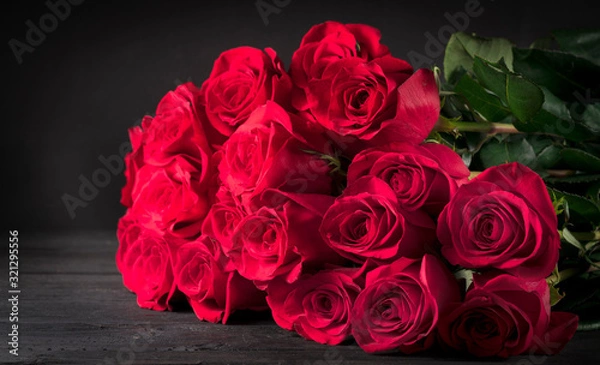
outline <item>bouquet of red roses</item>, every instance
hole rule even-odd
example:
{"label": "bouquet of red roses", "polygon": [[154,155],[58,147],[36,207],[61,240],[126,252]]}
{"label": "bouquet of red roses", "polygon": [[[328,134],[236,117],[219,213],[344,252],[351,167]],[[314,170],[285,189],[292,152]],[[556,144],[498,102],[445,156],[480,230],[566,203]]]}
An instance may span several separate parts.
{"label": "bouquet of red roses", "polygon": [[577,329],[577,316],[564,312],[551,311],[550,278],[558,263],[561,238],[556,208],[540,175],[519,162],[503,163],[473,174],[451,143],[438,137],[454,120],[440,115],[440,81],[437,72],[425,69],[415,70],[406,62],[393,56],[380,41],[379,31],[367,25],[326,22],[310,29],[295,52],[288,72],[273,49],[242,47],[223,52],[215,62],[209,78],[199,87],[187,82],[162,98],[153,117],[147,115],[140,125],[128,130],[133,150],[126,156],[126,179],[121,201],[128,211],[119,221],[117,263],[125,286],[136,294],[139,307],[157,310],[172,310],[176,302],[187,301],[200,320],[226,323],[234,310],[270,310],[278,325],[319,343],[335,345],[352,338],[367,352],[419,352],[436,345],[448,351],[458,351],[480,356],[508,356],[531,352],[550,354],[559,352]]}

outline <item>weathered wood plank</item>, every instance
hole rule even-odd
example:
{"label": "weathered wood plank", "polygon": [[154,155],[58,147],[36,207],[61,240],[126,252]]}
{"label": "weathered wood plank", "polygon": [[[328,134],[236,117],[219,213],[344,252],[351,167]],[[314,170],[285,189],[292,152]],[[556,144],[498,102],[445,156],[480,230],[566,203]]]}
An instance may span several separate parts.
{"label": "weathered wood plank", "polygon": [[[3,350],[0,356],[0,363],[33,364],[261,364],[301,365],[384,364],[463,364],[464,359],[445,359],[429,354],[425,356],[374,356],[365,354],[355,345],[351,343],[336,347],[328,347],[307,341],[292,333],[278,328],[267,314],[245,313],[236,317],[231,325],[216,325],[199,322],[192,312],[167,313],[144,310],[137,307],[134,296],[123,287],[114,263],[114,255],[117,245],[113,232],[86,232],[45,235],[20,234],[20,286],[22,290],[19,305],[20,356],[15,358]],[[600,331],[577,334],[561,355],[552,357],[522,357],[510,359],[501,363],[518,364],[590,364],[598,361],[596,346],[600,341]],[[2,300],[0,326],[3,332],[9,328],[7,300]]]}

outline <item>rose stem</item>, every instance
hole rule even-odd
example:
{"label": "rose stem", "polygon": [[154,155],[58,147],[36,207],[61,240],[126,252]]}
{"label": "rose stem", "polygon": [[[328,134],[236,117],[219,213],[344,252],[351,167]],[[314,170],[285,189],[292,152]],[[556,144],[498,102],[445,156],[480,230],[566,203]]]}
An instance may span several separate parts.
{"label": "rose stem", "polygon": [[440,132],[477,132],[489,134],[507,133],[512,134],[520,134],[524,132],[518,131],[514,125],[506,123],[488,123],[474,122],[450,121],[440,118],[434,127],[434,130]]}

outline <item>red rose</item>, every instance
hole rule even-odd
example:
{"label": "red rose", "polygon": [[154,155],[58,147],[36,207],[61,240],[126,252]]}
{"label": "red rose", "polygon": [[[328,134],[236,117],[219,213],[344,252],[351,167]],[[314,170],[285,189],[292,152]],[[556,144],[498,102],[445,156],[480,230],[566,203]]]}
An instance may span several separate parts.
{"label": "red rose", "polygon": [[421,211],[417,211],[409,213],[402,209],[393,190],[381,179],[371,176],[367,176],[356,180],[353,184],[348,186],[344,192],[327,211],[324,216],[320,231],[323,238],[328,245],[341,255],[358,263],[364,262],[367,258],[371,258],[380,263],[388,263],[400,257],[408,257],[417,258],[423,255],[428,245],[435,240],[435,224],[428,215]]}
{"label": "red rose", "polygon": [[326,263],[339,263],[344,261],[323,242],[318,232],[318,228],[321,223],[323,213],[335,198],[326,195],[287,193],[270,189],[252,200],[252,213],[243,218],[236,227],[232,239],[232,250],[228,253],[240,274],[246,278],[254,281],[260,288],[264,288],[266,282],[280,276],[289,283],[295,281],[300,275],[305,267],[313,268],[321,266]]}
{"label": "red rose", "polygon": [[246,123],[236,131],[224,145],[218,169],[221,181],[234,196],[243,196],[245,202],[267,188],[272,188],[301,193],[321,193],[328,194],[331,190],[331,180],[327,163],[317,155],[307,152],[311,150],[320,150],[327,147],[326,139],[313,137],[310,141],[305,139],[306,133],[299,133],[304,122],[289,114],[281,107],[275,103],[270,102],[254,111]]}
{"label": "red rose", "polygon": [[215,323],[221,321],[225,324],[232,313],[236,310],[245,309],[261,310],[266,309],[265,294],[257,289],[252,282],[242,278],[236,271],[227,271],[227,259],[222,253],[217,243],[207,236],[203,235],[195,241],[185,243],[176,249],[173,260],[175,279],[178,289],[186,296],[196,315],[199,319]]}
{"label": "red rose", "polygon": [[202,233],[215,239],[219,242],[224,253],[228,255],[230,250],[234,247],[231,239],[236,228],[239,223],[247,214],[239,201],[234,197],[222,186],[217,194],[217,202],[212,205],[203,223],[202,229]]}
{"label": "red rose", "polygon": [[161,233],[167,231],[172,234],[181,237],[193,237],[198,235],[204,218],[208,211],[210,204],[210,198],[207,193],[207,189],[202,183],[203,173],[197,169],[197,164],[181,155],[173,158],[170,164],[164,167],[157,167],[150,165],[146,165],[137,173],[136,184],[133,191],[133,199],[132,212],[144,227],[146,229]]}
{"label": "red rose", "polygon": [[357,342],[362,349],[369,353],[399,350],[408,354],[427,349],[434,343],[435,331],[439,319],[447,310],[451,303],[460,301],[460,294],[457,282],[442,262],[433,255],[426,254],[421,260],[403,258],[369,272],[366,279],[366,286],[356,299],[352,313],[352,332]]}
{"label": "red rose", "polygon": [[116,255],[117,268],[122,274],[124,286],[136,294],[138,305],[143,308],[155,310],[162,310],[171,309],[170,303],[176,291],[176,286],[174,282],[170,256],[171,246],[176,243],[176,239],[168,236],[162,236],[154,231],[144,229],[129,212],[119,220],[117,234],[119,245]]}
{"label": "red rose", "polygon": [[517,162],[489,168],[467,184],[461,186],[439,217],[437,233],[442,246],[442,253],[452,264],[470,268],[497,268],[527,279],[533,280],[547,277],[555,267],[558,259],[560,241],[557,229],[557,217],[543,181],[535,172]]}
{"label": "red rose", "polygon": [[388,55],[368,62],[356,58],[344,59],[331,64],[325,70],[321,79],[310,81],[307,94],[310,112],[316,121],[328,131],[345,139],[353,139],[354,143],[344,148],[350,156],[364,148],[379,146],[394,142],[420,143],[428,136],[438,119],[440,108],[438,89],[432,72],[424,69],[419,70],[411,76],[412,68],[404,61]]}
{"label": "red rose", "polygon": [[197,113],[197,103],[194,98],[198,97],[199,90],[191,83],[179,85],[175,91],[171,91],[162,99],[157,108],[156,116],[144,128],[144,159],[146,163],[158,166],[163,166],[169,163],[175,156],[182,155],[189,156],[197,162],[202,173],[202,181],[206,180],[210,170],[210,157],[212,153],[207,141],[202,124]]}
{"label": "red rose", "polygon": [[312,80],[309,84],[307,99],[312,113],[317,121],[327,129],[335,132],[343,136],[350,135],[363,136],[370,139],[373,134],[377,132],[382,122],[393,118],[396,112],[396,107],[398,100],[398,87],[410,77],[413,71],[411,66],[405,61],[389,56],[367,62],[358,58],[348,58],[332,63],[325,69],[321,79]]}
{"label": "red rose", "polygon": [[277,324],[284,329],[297,331],[303,337],[323,344],[338,345],[351,335],[350,314],[354,301],[361,289],[358,278],[363,275],[363,270],[358,268],[354,269],[339,268],[335,269],[323,270],[313,275],[306,274],[290,285],[280,278],[270,282],[267,288],[267,301]]}
{"label": "red rose", "polygon": [[250,47],[240,47],[223,52],[215,62],[211,74],[202,87],[206,116],[215,129],[225,136],[231,135],[249,116],[255,109],[270,100],[283,105],[289,104],[289,97],[292,85],[291,80],[285,71],[282,63],[273,49],[269,48],[262,50]]}
{"label": "red rose", "polygon": [[499,356],[504,357],[521,354],[529,350],[538,352],[549,344],[548,340],[560,339],[563,343],[553,344],[557,353],[574,333],[573,321],[565,326],[566,330],[560,338],[552,331],[555,327],[550,327],[550,301],[548,285],[544,279],[529,281],[507,274],[495,274],[489,275],[475,275],[472,286],[467,292],[464,303],[458,305],[445,317],[440,321],[439,334],[442,341],[450,347],[460,351],[464,351],[479,357]]}
{"label": "red rose", "polygon": [[367,61],[390,54],[389,49],[379,43],[381,35],[378,29],[362,24],[343,24],[332,21],[328,21],[312,27],[303,38],[299,47],[293,54],[290,69],[290,75],[296,87],[293,94],[293,104],[296,109],[303,110],[307,109],[305,90],[311,80],[321,78],[324,69],[331,63],[340,59],[356,57]]}
{"label": "red rose", "polygon": [[213,183],[211,179],[214,174],[214,164],[211,159],[212,151],[208,144],[204,129],[205,123],[199,118],[199,90],[190,82],[177,87],[176,91],[171,91],[165,95],[159,104],[154,118],[147,116],[142,120],[141,127],[137,126],[129,130],[130,139],[132,144],[132,152],[125,157],[127,183],[122,192],[122,203],[129,208],[133,205],[132,193],[136,183],[139,170],[146,165],[163,166],[171,164],[175,158],[184,158],[197,173],[195,177],[198,181],[199,186],[197,190],[208,190]]}
{"label": "red rose", "polygon": [[405,210],[412,211],[422,209],[431,215],[437,215],[444,208],[459,186],[467,181],[470,173],[459,155],[446,146],[434,143],[426,143],[415,146],[405,143],[399,143],[371,149],[365,150],[356,155],[348,169],[348,184],[352,184],[358,178],[369,175],[375,176],[383,180],[393,189],[400,204]]}

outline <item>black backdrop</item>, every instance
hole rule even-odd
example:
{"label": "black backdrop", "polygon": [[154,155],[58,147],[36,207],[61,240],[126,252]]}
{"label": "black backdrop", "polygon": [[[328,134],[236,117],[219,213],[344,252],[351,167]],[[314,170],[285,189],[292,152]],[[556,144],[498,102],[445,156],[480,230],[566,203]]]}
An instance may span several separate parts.
{"label": "black backdrop", "polygon": [[[313,25],[329,19],[370,24],[382,30],[383,40],[395,56],[407,59],[421,55],[440,65],[442,59],[429,37],[444,43],[449,27],[465,26],[468,17],[468,30],[486,36],[505,36],[522,46],[558,27],[591,27],[599,25],[597,1],[510,1],[474,0],[398,1],[234,0],[218,1],[83,1],[49,0],[51,4],[58,3],[69,4],[70,12],[63,6],[54,17],[45,1],[10,1],[3,4],[2,105],[4,171],[2,182],[4,228],[27,230],[74,229],[112,229],[123,210],[119,203],[120,190],[125,180],[121,173],[100,176],[103,165],[100,159],[116,155],[127,138],[126,129],[137,123],[144,114],[152,112],[161,96],[181,82],[190,81],[200,84],[209,73],[213,61],[223,50],[242,45],[275,48],[287,66],[303,34]],[[78,199],[82,180],[92,180],[108,176],[110,180],[95,191],[84,191],[91,200],[70,215],[62,199],[67,194]],[[41,35],[29,30],[31,25],[44,28]]]}

